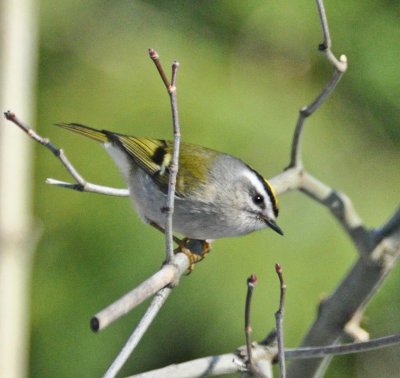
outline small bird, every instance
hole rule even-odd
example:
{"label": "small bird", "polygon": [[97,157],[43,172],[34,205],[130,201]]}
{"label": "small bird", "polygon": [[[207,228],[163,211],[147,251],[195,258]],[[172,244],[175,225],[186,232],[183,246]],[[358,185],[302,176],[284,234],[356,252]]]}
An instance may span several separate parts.
{"label": "small bird", "polygon": [[[243,235],[267,227],[283,235],[282,229],[275,223],[278,212],[278,200],[271,185],[258,173],[236,157],[189,143],[181,143],[174,204],[173,223],[173,230],[187,238],[208,241],[221,238]],[[169,167],[172,159],[173,143],[169,141],[129,136],[105,130],[99,130],[76,123],[62,123],[56,125],[103,143],[107,151],[119,168],[127,183],[134,206],[144,222],[149,223],[160,229],[165,229],[166,216],[164,210],[168,193]]]}

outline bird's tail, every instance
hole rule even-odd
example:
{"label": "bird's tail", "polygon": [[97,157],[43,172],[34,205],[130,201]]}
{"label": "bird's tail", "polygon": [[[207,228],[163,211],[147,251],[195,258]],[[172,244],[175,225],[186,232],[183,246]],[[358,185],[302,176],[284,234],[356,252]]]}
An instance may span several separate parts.
{"label": "bird's tail", "polygon": [[106,132],[76,123],[60,123],[55,125],[63,128],[77,133],[97,141],[104,143],[108,141],[108,138]]}

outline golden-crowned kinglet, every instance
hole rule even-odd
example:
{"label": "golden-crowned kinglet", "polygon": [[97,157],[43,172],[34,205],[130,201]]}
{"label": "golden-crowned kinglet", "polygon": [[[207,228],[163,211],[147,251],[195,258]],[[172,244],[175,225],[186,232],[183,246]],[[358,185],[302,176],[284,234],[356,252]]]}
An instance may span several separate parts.
{"label": "golden-crowned kinglet", "polygon": [[[275,221],[278,214],[278,202],[272,187],[261,175],[237,158],[230,155],[188,143],[182,143],[180,148],[179,167],[177,177],[173,219],[173,230],[190,239],[209,240],[246,234],[268,226],[279,234],[284,234]],[[166,204],[169,176],[168,168],[172,158],[173,143],[168,141],[129,136],[104,130],[98,130],[78,124],[57,124],[62,127],[103,143],[106,149],[120,169],[126,181],[137,212],[145,222],[156,224],[161,228],[165,227],[166,216],[162,210]]]}

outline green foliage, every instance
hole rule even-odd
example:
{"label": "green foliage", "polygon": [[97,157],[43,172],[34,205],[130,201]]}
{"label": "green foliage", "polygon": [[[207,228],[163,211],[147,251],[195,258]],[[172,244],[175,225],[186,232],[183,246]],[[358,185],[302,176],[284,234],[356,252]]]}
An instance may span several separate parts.
{"label": "green foliage", "polygon": [[[116,169],[104,151],[96,144],[51,126],[58,122],[76,122],[129,134],[170,139],[172,134],[168,96],[146,51],[151,46],[158,51],[165,66],[177,58],[181,64],[178,80],[178,96],[183,139],[237,155],[269,178],[281,171],[288,163],[290,144],[298,109],[313,99],[330,77],[332,69],[316,49],[322,38],[314,2],[211,1],[191,2],[169,1],[53,1],[41,1],[40,62],[38,88],[38,131],[64,149],[81,173],[92,182],[120,187],[124,185]],[[92,334],[88,325],[92,315],[157,270],[164,258],[162,236],[138,220],[128,200],[73,192],[44,185],[45,177],[68,178],[58,162],[39,146],[36,150],[35,215],[42,222],[44,233],[37,251],[33,279],[31,377],[96,377],[103,373],[146,309],[144,305],[99,335]],[[254,339],[261,339],[274,325],[274,313],[278,304],[278,282],[274,272],[274,262],[281,262],[288,285],[285,325],[286,345],[295,346],[313,319],[320,297],[333,289],[355,258],[355,252],[340,228],[326,211],[298,192],[281,197],[281,226],[285,232],[285,239],[265,230],[242,238],[214,242],[213,251],[175,291],[124,370],[125,375],[211,354],[225,353],[244,343],[243,320],[246,277],[255,272],[260,282],[254,294],[253,323]],[[327,104],[307,122],[303,148],[305,165],[320,179],[349,195],[368,226],[374,227],[382,223],[398,205],[400,129],[398,123],[400,108],[398,57],[400,53],[398,18],[400,6],[395,2],[350,2],[342,0],[326,4],[335,54],[345,53],[349,59],[349,70]],[[396,271],[391,282],[376,299],[381,305],[373,305],[367,313],[372,334],[380,335],[397,331],[399,322],[394,315],[400,304],[398,297],[398,275]],[[378,376],[369,364],[367,355],[336,358],[328,376]],[[398,354],[387,352],[392,356],[385,361],[388,377],[400,368]],[[394,308],[389,328],[382,325],[391,310],[381,311],[390,304]]]}

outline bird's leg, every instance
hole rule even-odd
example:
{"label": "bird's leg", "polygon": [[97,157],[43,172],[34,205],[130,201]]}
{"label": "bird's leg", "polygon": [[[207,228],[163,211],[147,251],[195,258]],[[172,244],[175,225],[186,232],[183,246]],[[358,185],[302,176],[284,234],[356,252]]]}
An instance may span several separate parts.
{"label": "bird's leg", "polygon": [[[180,239],[173,235],[173,240],[179,247],[173,252],[177,253],[182,252],[188,257],[190,265],[189,266],[189,274],[193,271],[195,263],[202,261],[206,255],[211,251],[211,245],[208,241],[186,238]],[[159,231],[165,234],[165,229],[160,226],[155,222],[149,221],[149,224]]]}
{"label": "bird's leg", "polygon": [[[164,234],[165,234],[165,229],[154,222],[149,220],[148,223],[157,230]],[[180,239],[173,235],[173,239],[175,243],[179,245],[181,243],[181,239]]]}

